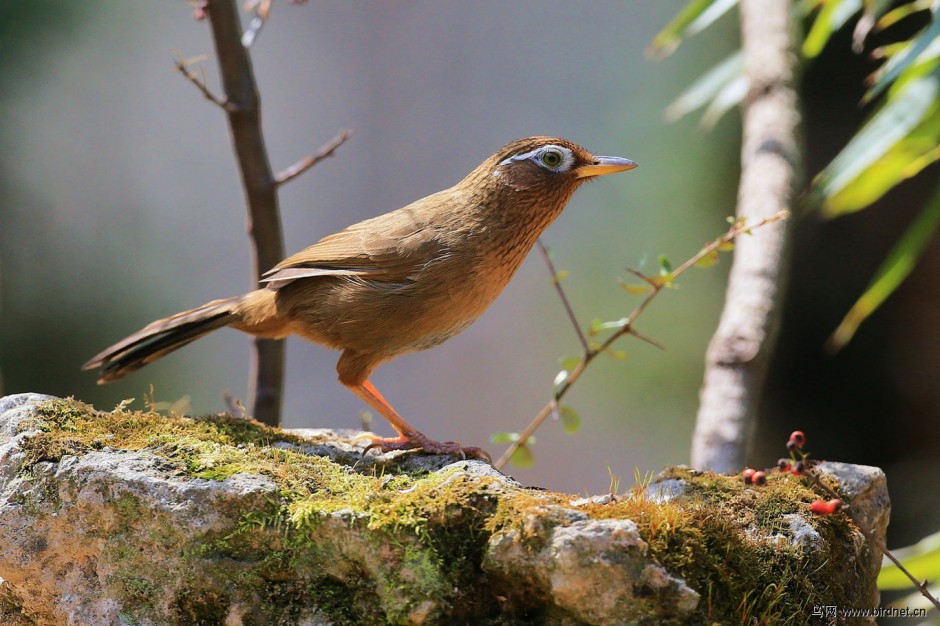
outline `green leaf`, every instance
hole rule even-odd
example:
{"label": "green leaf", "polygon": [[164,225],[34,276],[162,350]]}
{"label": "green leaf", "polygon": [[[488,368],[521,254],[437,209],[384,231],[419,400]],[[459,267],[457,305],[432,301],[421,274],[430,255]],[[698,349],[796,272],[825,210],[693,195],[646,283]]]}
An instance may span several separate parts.
{"label": "green leaf", "polygon": [[738,50],[713,67],[688,87],[666,108],[664,114],[666,121],[673,122],[711,102],[725,87],[744,74],[743,53]]}
{"label": "green leaf", "polygon": [[655,38],[647,49],[647,53],[654,58],[663,58],[671,54],[676,49],[683,39],[702,31],[718,19],[737,4],[737,0],[692,0]]}
{"label": "green leaf", "polygon": [[566,356],[559,359],[561,367],[569,372],[573,371],[575,369],[581,364],[582,360],[582,356]]}
{"label": "green leaf", "polygon": [[814,58],[820,54],[833,34],[841,28],[851,17],[862,9],[862,0],[828,0],[823,5],[805,38],[802,51],[807,58]]}
{"label": "green leaf", "polygon": [[822,202],[823,215],[830,217],[844,213],[853,208],[862,208],[851,204],[841,204],[832,200],[863,175],[879,175],[875,167],[878,160],[910,133],[929,115],[937,109],[937,96],[940,91],[940,70],[935,69],[932,73],[908,82],[901,91],[892,97],[862,128],[824,170],[815,178],[811,198],[816,202]]}
{"label": "green leaf", "polygon": [[902,51],[892,56],[879,72],[879,78],[864,96],[863,102],[868,102],[875,98],[887,87],[899,77],[901,73],[914,63],[940,36],[940,19],[932,12],[933,18],[929,26],[909,42]]}
{"label": "green leaf", "polygon": [[579,414],[570,406],[562,403],[559,408],[560,421],[565,432],[569,434],[575,434],[581,427],[581,420]]}
{"label": "green leaf", "polygon": [[865,292],[853,306],[828,340],[827,347],[833,350],[838,350],[850,340],[862,322],[869,317],[902,282],[914,268],[923,251],[940,224],[940,186],[937,193],[900,239],[881,266],[872,282]]}
{"label": "green leaf", "polygon": [[658,260],[660,271],[660,275],[663,276],[669,275],[672,273],[673,269],[672,265],[669,259],[664,255],[659,255]]}
{"label": "green leaf", "polygon": [[700,122],[699,128],[704,131],[708,131],[712,130],[721,118],[729,111],[742,102],[747,93],[749,82],[746,76],[742,75],[723,87],[707,108]]}
{"label": "green leaf", "polygon": [[618,285],[624,290],[633,295],[644,295],[648,293],[652,287],[648,284],[637,284],[627,283],[621,279],[618,278]]}
{"label": "green leaf", "polygon": [[519,440],[519,433],[509,432],[496,432],[491,434],[490,441],[495,444],[510,444]]}
{"label": "green leaf", "polygon": [[528,468],[534,466],[535,462],[534,455],[528,445],[522,445],[514,452],[510,458],[510,462],[520,468]]}
{"label": "green leaf", "polygon": [[892,188],[907,179],[916,175],[925,167],[940,158],[940,152],[937,148],[940,137],[940,106],[928,118],[891,148],[861,175],[825,203],[831,212],[846,213],[860,210],[875,202]]}
{"label": "green leaf", "polygon": [[571,273],[567,270],[560,270],[553,278],[553,282],[558,283],[562,281],[567,278]]}
{"label": "green leaf", "polygon": [[[926,579],[934,581],[940,578],[940,531],[924,538],[916,544],[892,552],[915,577],[921,580]],[[898,567],[885,558],[878,580],[878,586],[880,590],[890,590],[905,589],[911,587],[911,582]]]}
{"label": "green leaf", "polygon": [[719,262],[720,257],[717,249],[709,253],[704,256],[695,263],[695,267],[702,269],[706,269],[715,265]]}
{"label": "green leaf", "polygon": [[594,325],[592,325],[592,329],[596,329],[595,334],[605,330],[620,330],[628,324],[628,318],[620,318],[622,319],[605,322],[598,322]]}

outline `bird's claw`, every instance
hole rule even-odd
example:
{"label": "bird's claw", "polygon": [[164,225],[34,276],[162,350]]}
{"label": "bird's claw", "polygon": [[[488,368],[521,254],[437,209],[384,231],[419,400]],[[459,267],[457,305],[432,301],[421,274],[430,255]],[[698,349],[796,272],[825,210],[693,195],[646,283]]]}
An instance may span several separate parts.
{"label": "bird's claw", "polygon": [[452,441],[439,442],[418,433],[410,436],[403,435],[395,438],[385,438],[368,435],[362,436],[372,441],[363,449],[363,456],[373,449],[385,452],[400,450],[408,450],[419,449],[431,454],[449,454],[458,456],[462,459],[473,458],[485,460],[492,464],[491,456],[484,450],[478,447],[464,446]]}

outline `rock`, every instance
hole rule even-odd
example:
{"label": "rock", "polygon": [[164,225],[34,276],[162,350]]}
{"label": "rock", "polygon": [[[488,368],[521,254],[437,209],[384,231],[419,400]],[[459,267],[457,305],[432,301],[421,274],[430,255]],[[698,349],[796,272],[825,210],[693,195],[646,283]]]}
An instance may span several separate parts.
{"label": "rock", "polygon": [[[873,597],[878,566],[869,542],[847,515],[814,516],[807,504],[820,496],[805,479],[773,473],[765,487],[744,486],[739,478],[672,468],[643,490],[585,498],[526,488],[480,461],[408,452],[362,455],[361,433],[318,430],[282,431],[227,416],[169,417],[121,408],[104,414],[78,402],[28,394],[0,399],[0,623],[20,625],[323,624],[538,624],[573,625],[739,623],[754,618],[770,622],[809,623],[812,605],[871,606],[857,603]],[[845,487],[844,497],[878,541],[890,510],[882,474],[854,466],[826,463],[825,481]]]}

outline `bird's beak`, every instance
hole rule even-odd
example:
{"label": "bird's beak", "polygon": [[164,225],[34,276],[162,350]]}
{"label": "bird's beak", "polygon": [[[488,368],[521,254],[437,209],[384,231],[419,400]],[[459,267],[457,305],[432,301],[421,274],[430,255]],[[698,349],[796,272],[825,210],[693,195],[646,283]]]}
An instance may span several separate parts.
{"label": "bird's beak", "polygon": [[593,164],[583,165],[575,169],[576,177],[583,178],[599,176],[620,172],[635,168],[639,165],[632,160],[620,157],[602,156],[595,156]]}

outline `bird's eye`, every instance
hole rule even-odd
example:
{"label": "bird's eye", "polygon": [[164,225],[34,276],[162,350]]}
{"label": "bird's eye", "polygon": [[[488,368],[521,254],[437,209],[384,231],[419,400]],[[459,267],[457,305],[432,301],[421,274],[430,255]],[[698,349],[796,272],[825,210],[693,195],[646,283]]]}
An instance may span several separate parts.
{"label": "bird's eye", "polygon": [[547,150],[540,155],[540,158],[542,164],[551,169],[557,168],[564,160],[564,156],[559,150]]}

